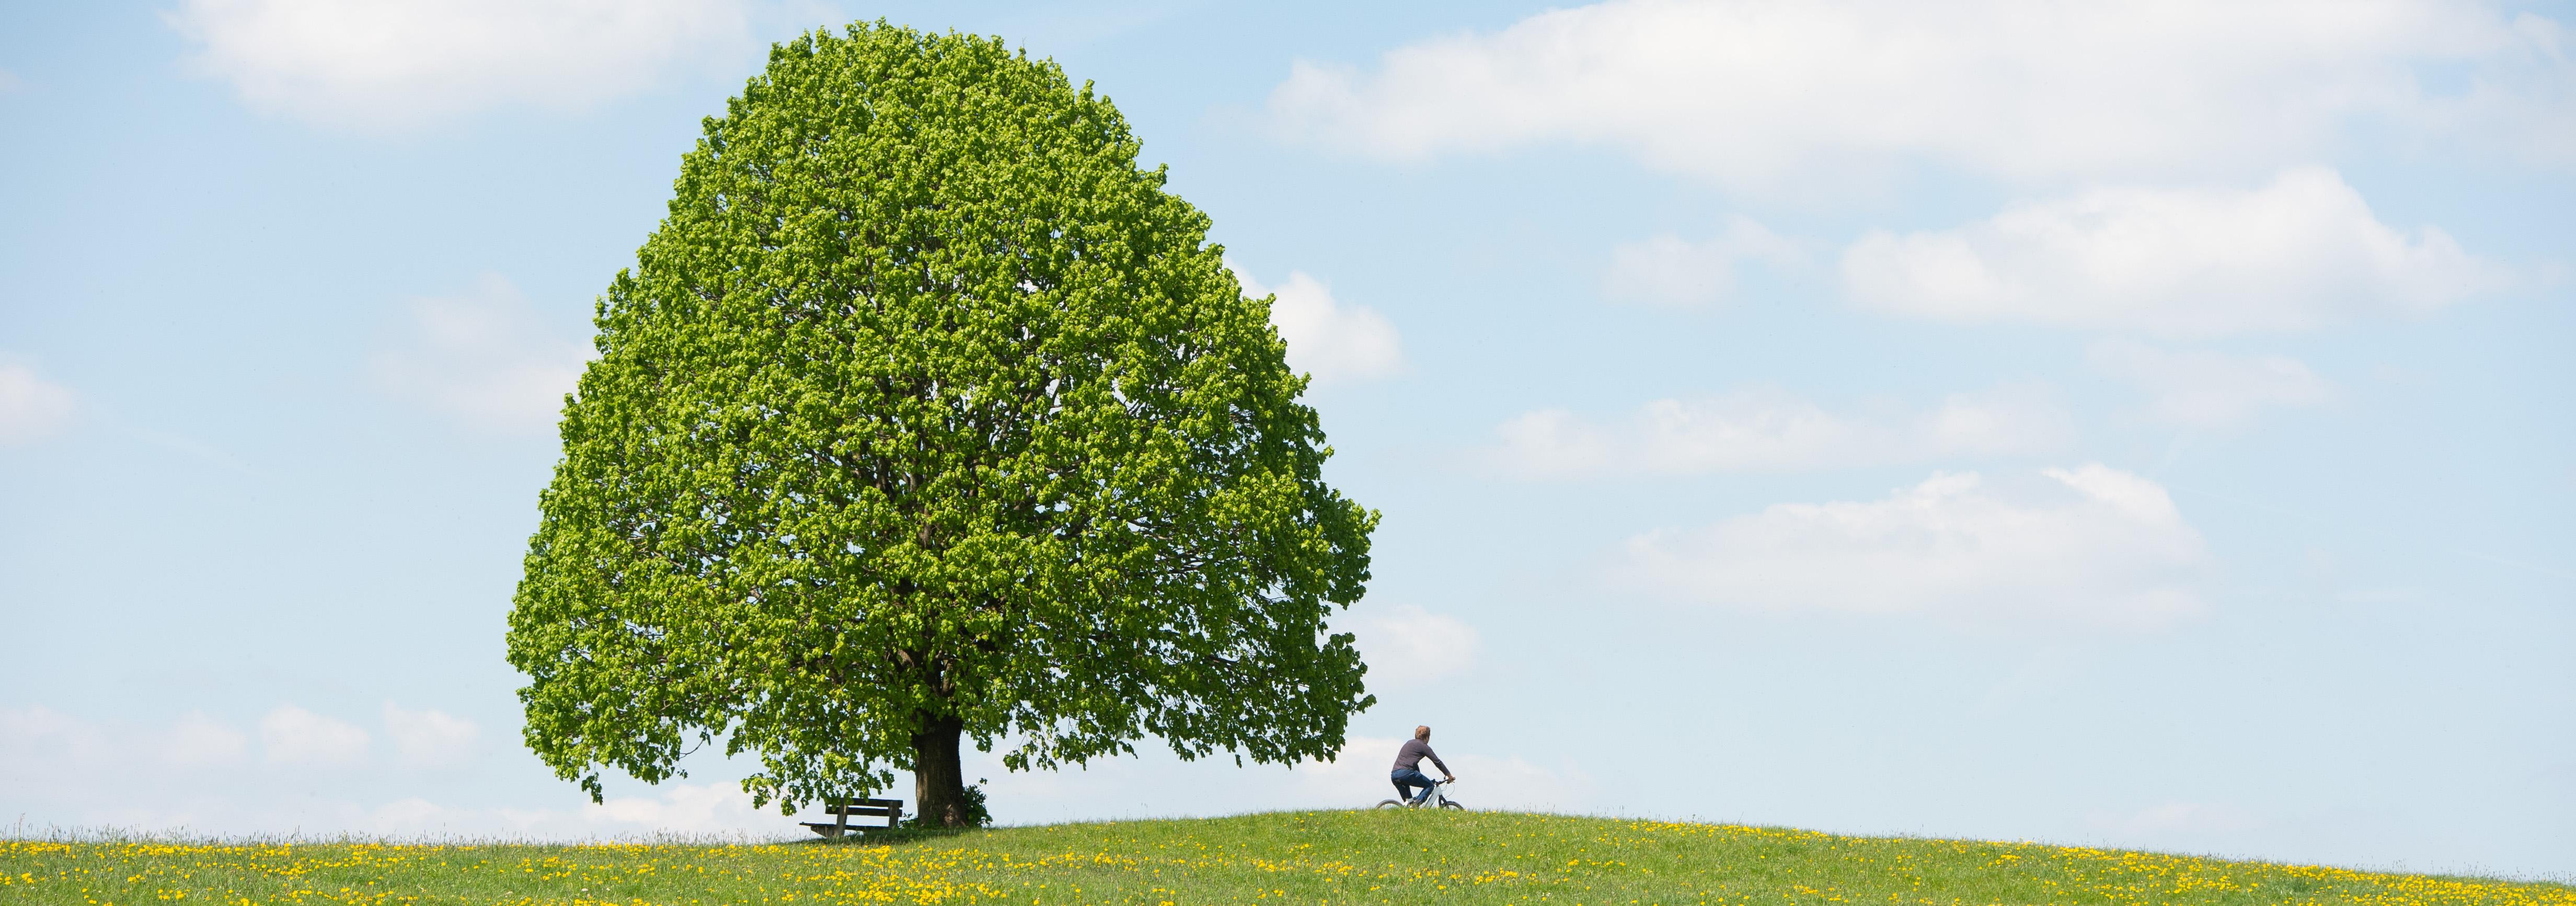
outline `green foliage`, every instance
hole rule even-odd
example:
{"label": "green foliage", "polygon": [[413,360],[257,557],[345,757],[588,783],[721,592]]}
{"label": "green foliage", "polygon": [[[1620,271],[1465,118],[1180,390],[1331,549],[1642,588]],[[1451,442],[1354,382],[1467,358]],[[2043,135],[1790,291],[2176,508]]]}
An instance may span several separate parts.
{"label": "green foliage", "polygon": [[563,458],[546,490],[509,623],[508,660],[527,675],[525,741],[549,766],[597,795],[603,766],[659,782],[694,748],[718,742],[761,763],[744,788],[781,807],[886,788],[895,769],[913,769],[954,797],[959,734],[1020,770],[1083,763],[1158,736],[1187,758],[1226,750],[1262,763],[1326,757],[1339,749],[1348,715],[1371,704],[1349,635],[1326,633],[1326,615],[1363,595],[1375,516],[1323,483],[1324,435],[1268,319],[1269,299],[1248,299],[1205,236],[1208,218],[1164,189],[1164,171],[1137,169],[1138,142],[1108,100],[996,41],[878,25],[787,42],[684,158],[667,216],[597,304],[598,352],[562,415]]}

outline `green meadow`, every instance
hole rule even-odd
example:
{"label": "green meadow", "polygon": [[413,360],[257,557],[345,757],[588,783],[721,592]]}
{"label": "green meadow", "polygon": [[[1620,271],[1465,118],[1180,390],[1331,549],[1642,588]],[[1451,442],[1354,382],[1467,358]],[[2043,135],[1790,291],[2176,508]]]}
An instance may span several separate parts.
{"label": "green meadow", "polygon": [[1331,811],[1263,814],[1223,818],[1053,825],[948,833],[898,831],[866,839],[744,845],[677,843],[574,845],[26,839],[0,841],[0,900],[13,904],[725,904],[1206,903],[1721,904],[2576,904],[2576,887],[2553,883],[2373,872],[2035,844],[1841,836],[1778,828],[1507,813]]}

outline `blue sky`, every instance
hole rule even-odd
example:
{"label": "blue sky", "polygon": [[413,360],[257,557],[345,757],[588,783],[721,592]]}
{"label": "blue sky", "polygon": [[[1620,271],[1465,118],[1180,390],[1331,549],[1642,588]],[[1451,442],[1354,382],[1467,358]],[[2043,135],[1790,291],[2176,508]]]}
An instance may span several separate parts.
{"label": "blue sky", "polygon": [[1291,770],[1145,756],[1044,776],[974,762],[1005,822],[1359,805],[1381,797],[1395,738],[1428,722],[1469,804],[2138,847],[2365,866],[2576,875],[2576,305],[2576,11],[2564,4],[2170,3],[2092,12],[2024,2],[1495,4],[1037,7],[670,0],[634,3],[182,1],[9,6],[0,21],[0,763],[0,820],[43,826],[574,838],[657,832],[781,833],[730,785],[744,769],[703,753],[682,782],[616,785],[598,806],[524,752],[500,632],[554,447],[552,411],[585,360],[592,300],[658,221],[679,156],[778,39],[861,18],[1002,36],[1109,94],[1251,284],[1280,295],[1274,314],[1337,450],[1330,479],[1384,515],[1371,591],[1341,622],[1360,635],[1380,704],[1355,718],[1346,758]]}

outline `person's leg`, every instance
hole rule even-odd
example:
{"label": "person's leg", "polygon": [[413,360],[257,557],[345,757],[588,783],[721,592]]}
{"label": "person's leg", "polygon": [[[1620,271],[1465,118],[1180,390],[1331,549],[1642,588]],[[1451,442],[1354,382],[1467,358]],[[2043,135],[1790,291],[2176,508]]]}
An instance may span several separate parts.
{"label": "person's leg", "polygon": [[[1391,779],[1402,793],[1405,800],[1418,804],[1429,791],[1433,781],[1416,769],[1395,770],[1391,775]],[[1421,794],[1416,794],[1412,791],[1415,786],[1421,788]]]}
{"label": "person's leg", "polygon": [[[1432,777],[1428,777],[1417,770],[1402,770],[1396,773],[1396,782],[1404,786],[1404,799],[1417,806],[1432,793]],[[1422,793],[1414,793],[1413,788],[1422,788]]]}

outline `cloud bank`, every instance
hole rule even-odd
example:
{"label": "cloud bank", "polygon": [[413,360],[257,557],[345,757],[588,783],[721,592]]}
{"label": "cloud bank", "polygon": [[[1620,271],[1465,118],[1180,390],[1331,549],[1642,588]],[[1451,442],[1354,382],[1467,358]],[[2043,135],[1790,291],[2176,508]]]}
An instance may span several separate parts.
{"label": "cloud bank", "polygon": [[1488,451],[1488,460],[1506,475],[1531,479],[1634,475],[1674,476],[1738,472],[1779,472],[1912,462],[1949,456],[2047,453],[2063,448],[2074,436],[2072,420],[2043,387],[2005,386],[1981,393],[1954,394],[1926,410],[1836,412],[1777,388],[1752,388],[1704,398],[1655,400],[1618,422],[1602,425],[1561,409],[1532,411],[1499,426],[1500,445]]}
{"label": "cloud bank", "polygon": [[540,805],[463,805],[407,796],[365,801],[316,792],[314,769],[328,765],[340,782],[416,776],[405,769],[458,766],[475,753],[461,747],[478,735],[472,723],[435,710],[384,709],[385,726],[396,746],[390,763],[374,757],[365,728],[287,703],[265,715],[254,728],[264,754],[252,760],[252,733],[196,711],[164,726],[135,725],[85,719],[42,707],[0,708],[0,805],[73,826],[206,833],[415,835],[552,840],[642,839],[669,833],[762,838],[802,834],[772,809],[754,809],[748,795],[729,783],[670,783],[643,795],[612,796],[592,804],[567,784]]}
{"label": "cloud bank", "polygon": [[2098,329],[2128,329],[2169,336],[2207,336],[2309,329],[2373,316],[2425,314],[2503,285],[2508,277],[2502,265],[2469,254],[2437,227],[2403,231],[2380,222],[2360,196],[2331,169],[2301,167],[2252,190],[2104,188],[2009,208],[1989,219],[1946,230],[1868,233],[1843,254],[1841,272],[1850,296],[1864,306],[1904,315],[1956,321],[2026,321]]}
{"label": "cloud bank", "polygon": [[470,721],[432,709],[410,710],[387,701],[382,710],[382,719],[394,744],[398,760],[404,765],[416,767],[450,767],[459,765],[470,759],[480,729]]}
{"label": "cloud bank", "polygon": [[270,764],[316,767],[342,767],[356,764],[365,758],[371,743],[371,735],[355,725],[315,713],[295,705],[281,705],[262,718],[258,727],[265,758]]}
{"label": "cloud bank", "polygon": [[1620,564],[1622,578],[1683,601],[1753,610],[1926,616],[1959,621],[2007,621],[2136,628],[2159,627],[2206,610],[2196,584],[2214,564],[2203,540],[2156,482],[2095,463],[2072,469],[2046,469],[2037,483],[1997,484],[1976,473],[1941,474],[1879,500],[1779,505],[1698,528],[1648,533],[1630,539]]}
{"label": "cloud bank", "polygon": [[[2312,158],[2354,122],[2380,121],[2477,150],[2566,164],[2576,154],[2576,65],[2564,27],[2549,18],[2435,0],[2306,1],[2254,5],[2208,0],[2106,6],[2003,0],[1927,4],[1872,0],[1625,0],[1540,13],[1497,32],[1455,34],[1394,48],[1369,68],[1300,60],[1268,100],[1271,118],[1289,135],[1364,155],[1401,159],[1552,144],[1607,146],[1728,188],[1776,193],[1805,176],[1841,182],[1920,159],[2017,180],[2056,180],[2117,175],[2239,173]],[[2465,76],[2465,89],[2427,87]]]}
{"label": "cloud bank", "polygon": [[186,0],[164,20],[193,46],[188,65],[203,75],[225,81],[253,108],[314,122],[372,130],[402,129],[500,106],[523,105],[553,110],[576,109],[645,89],[671,67],[750,46],[749,4],[741,0],[374,0],[360,4],[328,0]]}

